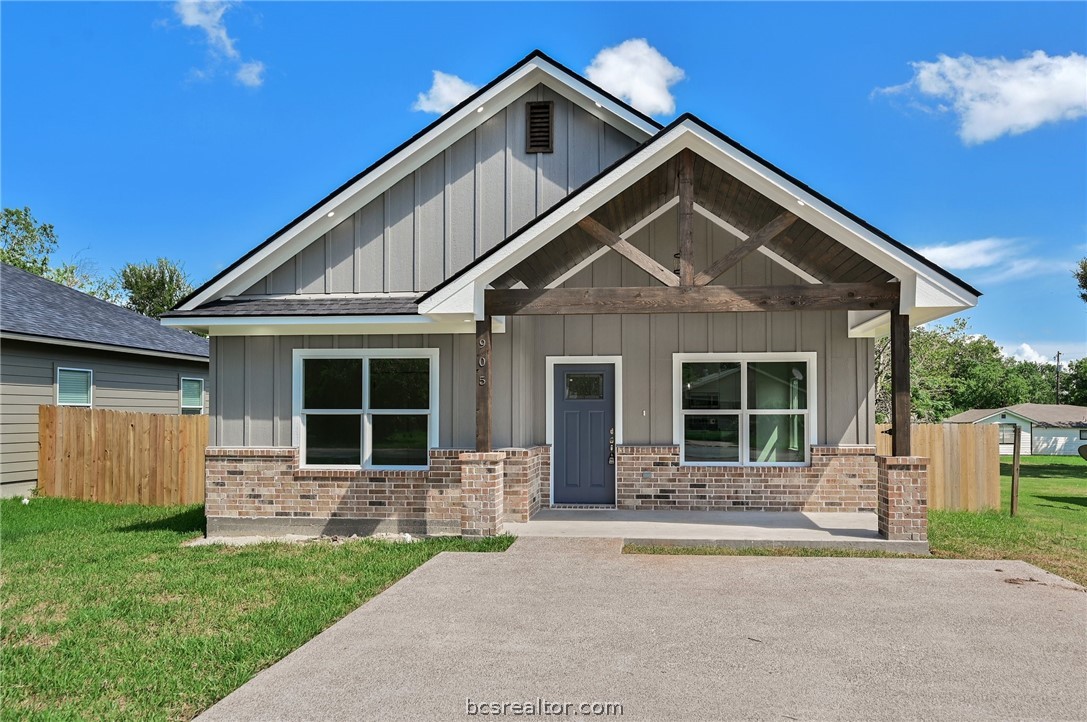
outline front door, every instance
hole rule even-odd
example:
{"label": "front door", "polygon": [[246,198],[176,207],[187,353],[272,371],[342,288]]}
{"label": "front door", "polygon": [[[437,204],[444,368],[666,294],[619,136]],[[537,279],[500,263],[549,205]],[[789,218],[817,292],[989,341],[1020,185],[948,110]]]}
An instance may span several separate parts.
{"label": "front door", "polygon": [[615,504],[615,400],[614,367],[610,364],[555,364],[554,393],[553,504]]}

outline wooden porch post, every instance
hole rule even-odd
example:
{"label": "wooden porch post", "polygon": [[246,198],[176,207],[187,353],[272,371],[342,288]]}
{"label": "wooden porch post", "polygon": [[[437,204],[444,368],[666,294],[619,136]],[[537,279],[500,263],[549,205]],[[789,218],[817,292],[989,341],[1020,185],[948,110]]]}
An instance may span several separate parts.
{"label": "wooden porch post", "polygon": [[911,419],[910,376],[910,333],[909,316],[899,313],[897,309],[891,311],[890,335],[891,357],[892,413],[892,456],[911,456]]}
{"label": "wooden porch post", "polygon": [[492,410],[491,355],[491,315],[486,315],[483,320],[477,321],[476,328],[477,387],[476,392],[476,452],[492,452],[492,429],[491,414]]}
{"label": "wooden porch post", "polygon": [[679,157],[678,192],[679,201],[678,214],[678,230],[679,252],[680,286],[694,286],[693,248],[694,200],[693,178],[694,156],[690,150],[684,149]]}

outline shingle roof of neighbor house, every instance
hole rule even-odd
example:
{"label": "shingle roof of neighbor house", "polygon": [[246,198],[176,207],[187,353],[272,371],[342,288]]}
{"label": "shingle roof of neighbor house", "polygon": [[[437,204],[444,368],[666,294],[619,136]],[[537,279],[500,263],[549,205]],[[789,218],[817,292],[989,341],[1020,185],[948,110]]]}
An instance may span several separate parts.
{"label": "shingle roof of neighbor house", "polygon": [[0,332],[38,337],[43,341],[60,340],[113,346],[122,351],[138,353],[144,352],[176,354],[204,358],[209,357],[209,345],[206,339],[191,333],[162,326],[158,321],[0,262]]}
{"label": "shingle roof of neighbor house", "polygon": [[998,413],[1008,411],[1028,419],[1043,427],[1070,428],[1087,428],[1087,407],[1070,405],[1042,404],[1025,403],[997,409],[978,409],[966,411],[946,419],[947,423],[974,423],[990,417]]}

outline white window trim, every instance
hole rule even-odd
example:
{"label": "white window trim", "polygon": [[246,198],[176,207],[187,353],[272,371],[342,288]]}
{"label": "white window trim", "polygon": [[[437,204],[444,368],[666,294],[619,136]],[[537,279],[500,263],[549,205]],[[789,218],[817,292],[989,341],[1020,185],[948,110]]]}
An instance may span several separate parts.
{"label": "white window trim", "polygon": [[[817,352],[768,352],[764,353],[674,353],[672,385],[673,397],[673,443],[678,446],[681,466],[759,467],[803,467],[811,465],[811,447],[817,445],[818,436],[817,379]],[[749,424],[744,422],[746,416],[762,414],[780,414],[783,410],[756,410],[747,408],[746,363],[741,364],[741,408],[733,411],[740,416],[739,442],[740,460],[736,462],[685,462],[685,447],[683,429],[684,412],[682,408],[682,363],[698,362],[771,362],[775,361],[806,361],[808,370],[807,397],[807,409],[788,412],[804,414],[809,439],[805,449],[805,458],[803,462],[754,462],[745,460],[749,452]]]}
{"label": "white window trim", "polygon": [[[206,391],[206,384],[205,379],[197,377],[180,377],[179,382],[179,407],[182,413],[187,409],[200,409],[200,414],[204,413],[205,404],[204,400]],[[200,399],[201,399],[199,406],[186,406],[184,402],[184,394],[183,389],[185,381],[199,381],[201,385]]]}
{"label": "white window trim", "polygon": [[[409,466],[374,465],[370,463],[371,431],[368,416],[374,412],[367,412],[368,396],[369,360],[375,358],[429,358],[430,388],[430,409],[425,412],[419,409],[401,410],[385,409],[377,410],[379,414],[428,414],[428,449],[438,448],[439,428],[439,350],[435,348],[404,348],[400,349],[294,349],[292,363],[292,445],[299,450],[300,469],[331,470],[382,470],[395,471],[428,470],[430,465]],[[303,359],[338,359],[357,358],[363,360],[363,409],[328,410],[322,413],[333,414],[358,412],[362,417],[362,465],[311,465],[306,463],[305,428],[302,417]]]}
{"label": "white window trim", "polygon": [[[65,367],[57,366],[55,373],[55,384],[54,397],[56,406],[63,406],[81,408],[93,408],[94,391],[95,387],[94,382],[94,373],[93,369],[73,367]],[[79,404],[61,403],[59,396],[60,389],[59,378],[61,371],[74,371],[88,373],[90,377],[89,388],[89,401],[85,404]]]}

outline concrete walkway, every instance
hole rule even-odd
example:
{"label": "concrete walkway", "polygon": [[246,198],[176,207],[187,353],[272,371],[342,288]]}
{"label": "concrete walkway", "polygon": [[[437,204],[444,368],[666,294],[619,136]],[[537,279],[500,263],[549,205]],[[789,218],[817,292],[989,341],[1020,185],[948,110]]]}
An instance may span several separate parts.
{"label": "concrete walkway", "polygon": [[710,545],[740,547],[755,546],[802,546],[812,548],[840,548],[928,554],[927,544],[912,542],[889,542],[878,535],[876,514],[872,512],[752,512],[583,510],[541,509],[528,523],[504,523],[505,532],[522,537],[570,537],[623,539],[626,543],[648,545]]}
{"label": "concrete walkway", "polygon": [[1087,592],[1023,562],[874,559],[622,555],[618,540],[525,538],[503,554],[443,553],[220,702],[202,716],[202,720],[465,720],[468,703],[621,703],[623,720],[828,719],[1083,719],[1087,710]]}

